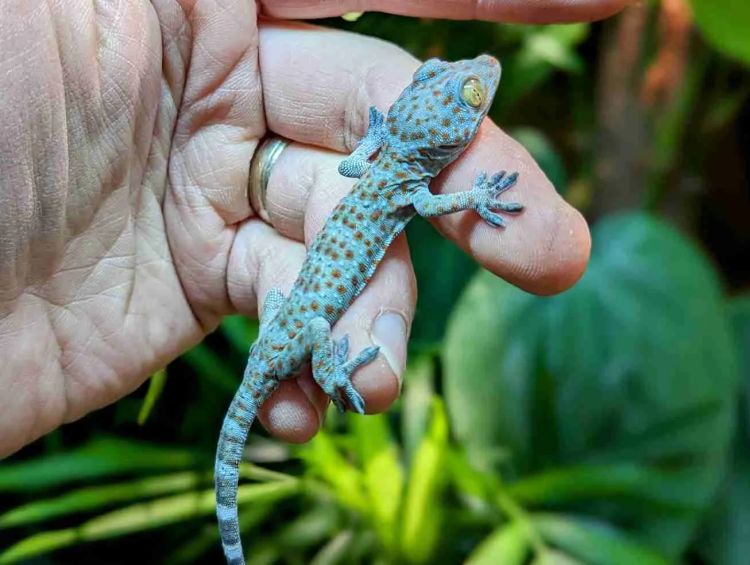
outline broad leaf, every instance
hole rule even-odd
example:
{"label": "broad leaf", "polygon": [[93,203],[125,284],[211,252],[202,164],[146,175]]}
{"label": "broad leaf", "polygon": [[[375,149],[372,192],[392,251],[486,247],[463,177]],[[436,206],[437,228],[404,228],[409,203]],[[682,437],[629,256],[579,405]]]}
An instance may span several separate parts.
{"label": "broad leaf", "polygon": [[706,518],[704,535],[699,537],[695,548],[704,555],[710,563],[718,565],[744,565],[750,553],[750,295],[731,300],[729,308],[734,330],[735,340],[740,357],[740,364],[743,386],[740,410],[733,448],[731,468],[721,492],[712,512]]}
{"label": "broad leaf", "polygon": [[427,221],[417,217],[406,227],[419,293],[414,321],[412,325],[409,348],[415,351],[436,350],[442,340],[448,316],[459,295],[477,269],[476,263],[452,243],[437,233]]}
{"label": "broad leaf", "polygon": [[691,7],[698,27],[708,42],[719,51],[750,64],[750,14],[750,3],[745,0],[690,0]]}
{"label": "broad leaf", "polygon": [[[701,254],[676,231],[651,217],[635,214],[606,219],[594,231],[594,250],[587,274],[572,290],[550,299],[527,295],[487,273],[480,273],[467,288],[449,324],[444,355],[446,398],[455,433],[476,462],[486,465],[490,454],[502,446],[510,449],[514,457],[506,467],[510,479],[577,465],[585,481],[567,485],[568,500],[560,500],[558,489],[547,489],[548,497],[534,495],[535,505],[584,503],[592,513],[625,524],[667,554],[676,555],[686,544],[702,509],[709,503],[724,469],[733,416],[733,399],[737,378],[733,344],[717,278]],[[596,469],[603,466],[643,467],[634,474],[611,477],[618,493],[606,488],[607,477],[596,478]],[[623,499],[640,500],[652,495],[652,505],[622,504]],[[587,483],[585,466],[594,467]],[[671,485],[668,493],[658,492],[666,484]]]}

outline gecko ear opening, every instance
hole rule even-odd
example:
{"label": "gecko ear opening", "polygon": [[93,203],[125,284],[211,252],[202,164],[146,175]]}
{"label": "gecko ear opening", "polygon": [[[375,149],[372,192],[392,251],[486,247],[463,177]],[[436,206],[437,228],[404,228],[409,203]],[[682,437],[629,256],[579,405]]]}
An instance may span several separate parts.
{"label": "gecko ear opening", "polygon": [[412,79],[419,82],[427,80],[434,77],[448,69],[449,64],[436,58],[431,58],[423,63],[415,72]]}

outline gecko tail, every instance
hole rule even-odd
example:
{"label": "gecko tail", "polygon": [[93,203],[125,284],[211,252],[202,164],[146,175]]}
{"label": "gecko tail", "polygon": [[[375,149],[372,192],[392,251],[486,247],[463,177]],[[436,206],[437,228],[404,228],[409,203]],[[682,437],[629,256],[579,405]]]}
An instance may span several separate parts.
{"label": "gecko tail", "polygon": [[239,467],[248,433],[257,412],[257,402],[253,399],[245,378],[233,398],[224,420],[219,439],[215,464],[216,509],[222,546],[228,563],[232,565],[241,565],[245,563],[240,536],[238,516],[237,497],[239,474]]}

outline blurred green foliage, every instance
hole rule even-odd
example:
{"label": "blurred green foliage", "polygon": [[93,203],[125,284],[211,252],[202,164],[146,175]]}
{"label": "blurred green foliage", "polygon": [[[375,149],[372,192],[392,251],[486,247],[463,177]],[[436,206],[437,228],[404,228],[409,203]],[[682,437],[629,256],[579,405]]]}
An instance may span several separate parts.
{"label": "blurred green foliage", "polygon": [[728,55],[750,63],[750,40],[748,40],[747,33],[750,28],[750,4],[744,0],[722,0],[718,3],[714,0],[690,0],[690,4],[695,16],[697,24],[707,40],[717,49]]}
{"label": "blurred green foliage", "polygon": [[[593,253],[587,274],[574,288],[557,297],[533,297],[484,272],[422,220],[407,230],[420,291],[403,396],[387,414],[367,417],[329,413],[324,430],[306,446],[288,447],[256,431],[249,442],[239,495],[241,525],[251,563],[366,563],[575,564],[746,563],[750,542],[750,296],[741,294],[750,281],[741,242],[746,241],[748,154],[736,149],[748,127],[750,78],[742,62],[750,63],[750,4],[742,0],[691,0],[700,37],[692,36],[681,68],[675,64],[677,88],[657,106],[638,93],[659,52],[672,45],[659,35],[660,2],[651,2],[606,23],[546,27],[407,19],[374,13],[325,23],[396,42],[420,57],[462,58],[489,51],[503,60],[504,76],[492,115],[531,152],[558,190],[593,221]],[[217,432],[258,324],[231,316],[214,335],[154,377],[138,394],[53,434],[0,465],[0,563],[130,562],[189,563],[221,560],[210,477]],[[634,205],[619,205],[616,177],[601,173],[624,169]],[[625,124],[607,124],[608,103],[625,100]],[[622,35],[625,23],[640,22],[641,37]],[[616,162],[635,142],[639,160]],[[638,47],[627,68],[617,55]],[[612,91],[607,77],[629,76]],[[649,134],[634,138],[629,126],[635,124]],[[733,221],[735,210],[745,211],[744,221]]]}

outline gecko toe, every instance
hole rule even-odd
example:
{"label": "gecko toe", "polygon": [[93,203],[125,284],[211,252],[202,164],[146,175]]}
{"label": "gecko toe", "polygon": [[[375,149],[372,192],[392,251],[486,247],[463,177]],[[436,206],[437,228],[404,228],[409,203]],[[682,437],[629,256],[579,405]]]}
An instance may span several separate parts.
{"label": "gecko toe", "polygon": [[516,213],[521,211],[525,208],[522,204],[515,202],[508,202],[494,201],[492,205],[492,209],[501,210],[510,213]]}
{"label": "gecko toe", "polygon": [[363,398],[356,390],[350,382],[346,389],[346,396],[350,409],[355,412],[359,414],[365,414],[365,403]]}
{"label": "gecko toe", "polygon": [[478,211],[480,215],[487,223],[493,227],[505,227],[505,222],[503,218],[498,214],[491,211],[488,206],[482,206]]}

